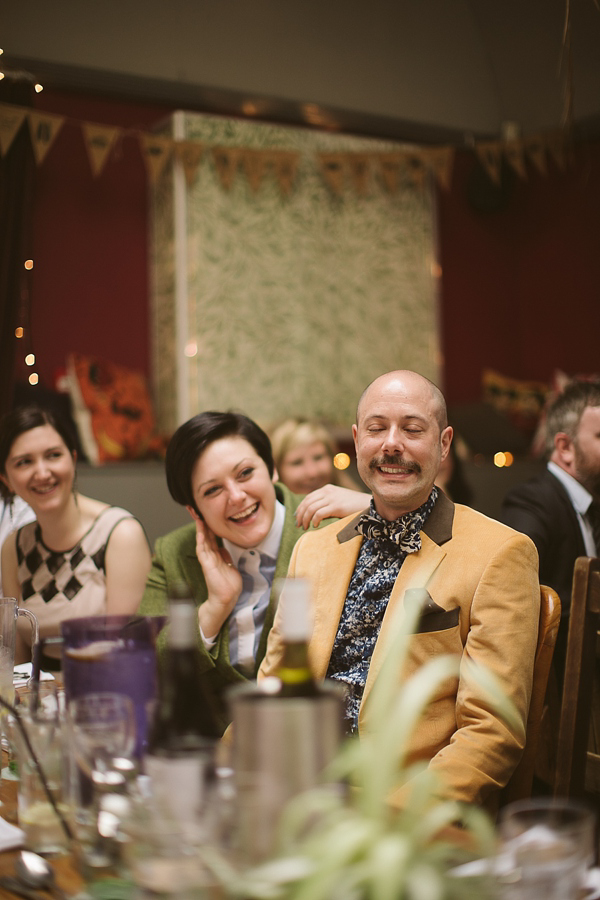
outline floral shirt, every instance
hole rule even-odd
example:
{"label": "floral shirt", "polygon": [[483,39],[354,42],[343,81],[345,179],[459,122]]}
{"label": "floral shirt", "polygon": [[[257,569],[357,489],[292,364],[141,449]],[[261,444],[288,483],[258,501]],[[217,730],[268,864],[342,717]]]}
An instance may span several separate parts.
{"label": "floral shirt", "polygon": [[408,553],[417,552],[421,546],[420,531],[432,510],[438,495],[438,489],[434,487],[428,499],[422,506],[392,522],[385,521],[376,511],[372,500],[368,513],[364,513],[357,525],[357,531],[363,534],[363,539],[340,619],[326,677],[341,681],[346,689],[345,719],[347,732],[351,734],[358,731],[358,715],[372,654],[377,640],[389,598],[402,564]]}

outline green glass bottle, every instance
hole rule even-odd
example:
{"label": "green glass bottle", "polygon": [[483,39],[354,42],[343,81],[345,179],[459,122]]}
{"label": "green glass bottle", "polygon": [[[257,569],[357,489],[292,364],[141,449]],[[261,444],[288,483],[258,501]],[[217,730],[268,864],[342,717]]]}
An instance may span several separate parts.
{"label": "green glass bottle", "polygon": [[277,674],[281,684],[280,697],[316,697],[320,692],[313,675],[309,660],[308,646],[312,630],[310,603],[310,586],[308,580],[288,578],[285,582],[281,598],[281,632],[284,644],[283,656]]}

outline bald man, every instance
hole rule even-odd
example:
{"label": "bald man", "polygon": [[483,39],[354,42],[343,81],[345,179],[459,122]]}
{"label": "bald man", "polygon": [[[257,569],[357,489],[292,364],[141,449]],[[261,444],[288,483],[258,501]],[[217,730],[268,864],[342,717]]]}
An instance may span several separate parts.
{"label": "bald man", "polygon": [[[383,374],[367,387],[359,401],[353,433],[359,474],[373,495],[369,509],[300,538],[293,553],[288,575],[311,580],[315,607],[315,627],[309,650],[316,677],[338,679],[346,688],[346,723],[348,733],[367,734],[370,726],[368,701],[398,611],[410,602],[418,602],[422,609],[400,678],[406,679],[434,656],[450,653],[479,662],[495,673],[518,712],[518,724],[509,725],[492,711],[481,690],[461,672],[458,678],[444,682],[416,729],[411,746],[411,760],[426,760],[439,777],[440,796],[492,808],[520,758],[524,745],[539,617],[538,554],[531,539],[467,507],[454,504],[433,484],[440,466],[448,454],[452,438],[443,395],[433,383],[415,372],[403,370]],[[274,673],[281,658],[280,618],[277,614],[258,678]],[[393,799],[401,805],[406,786]]]}

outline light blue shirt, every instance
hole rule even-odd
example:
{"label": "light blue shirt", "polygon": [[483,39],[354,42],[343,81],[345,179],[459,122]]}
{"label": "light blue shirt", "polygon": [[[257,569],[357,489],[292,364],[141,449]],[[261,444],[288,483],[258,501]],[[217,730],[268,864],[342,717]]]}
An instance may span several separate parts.
{"label": "light blue shirt", "polygon": [[587,517],[587,512],[592,501],[593,497],[581,483],[554,462],[549,461],[547,465],[548,470],[559,480],[567,492],[577,516],[585,547],[586,555],[594,557],[600,554],[600,547],[596,548],[591,525]]}
{"label": "light blue shirt", "polygon": [[[229,654],[231,664],[243,671],[253,670],[266,615],[269,605],[276,564],[282,537],[285,519],[285,506],[276,500],[273,522],[270,531],[261,543],[253,548],[242,548],[223,538],[223,545],[230,555],[233,564],[242,575],[242,591],[227,621],[229,632]],[[217,638],[207,639],[202,635],[205,646],[209,649],[215,644]]]}

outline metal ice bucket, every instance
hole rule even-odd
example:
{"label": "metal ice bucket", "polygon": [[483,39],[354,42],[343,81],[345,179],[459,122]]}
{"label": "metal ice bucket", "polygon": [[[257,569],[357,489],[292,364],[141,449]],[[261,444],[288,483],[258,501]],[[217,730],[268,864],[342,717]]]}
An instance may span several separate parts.
{"label": "metal ice bucket", "polygon": [[250,862],[266,858],[272,850],[278,819],[285,804],[293,796],[318,784],[327,765],[334,758],[343,737],[343,689],[337,683],[325,682],[318,696],[307,698],[283,698],[270,692],[269,678],[261,682],[233,688],[229,695],[233,726],[232,760],[235,780],[240,852]]}

